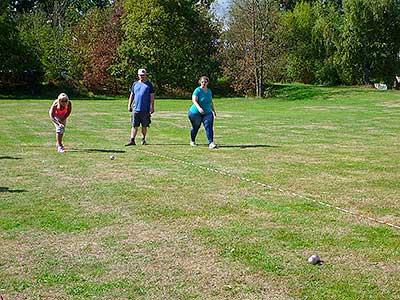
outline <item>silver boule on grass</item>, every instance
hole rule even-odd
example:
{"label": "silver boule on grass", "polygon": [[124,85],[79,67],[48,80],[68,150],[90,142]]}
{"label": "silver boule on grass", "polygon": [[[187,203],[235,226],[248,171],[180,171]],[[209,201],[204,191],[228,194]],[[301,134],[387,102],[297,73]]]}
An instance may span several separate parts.
{"label": "silver boule on grass", "polygon": [[322,262],[320,256],[316,254],[311,255],[308,259],[308,263],[314,265],[323,263]]}
{"label": "silver boule on grass", "polygon": [[110,158],[110,160],[115,160],[116,157],[113,155],[111,155]]}

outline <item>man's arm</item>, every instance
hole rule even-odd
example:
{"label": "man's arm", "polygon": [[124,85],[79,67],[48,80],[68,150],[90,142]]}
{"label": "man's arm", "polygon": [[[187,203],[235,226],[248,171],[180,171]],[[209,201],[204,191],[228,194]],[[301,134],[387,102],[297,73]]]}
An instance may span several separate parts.
{"label": "man's arm", "polygon": [[150,112],[151,114],[154,113],[155,109],[155,93],[151,93],[150,96]]}
{"label": "man's arm", "polygon": [[132,106],[134,98],[134,95],[131,91],[128,103],[128,111],[131,112],[132,112]]}

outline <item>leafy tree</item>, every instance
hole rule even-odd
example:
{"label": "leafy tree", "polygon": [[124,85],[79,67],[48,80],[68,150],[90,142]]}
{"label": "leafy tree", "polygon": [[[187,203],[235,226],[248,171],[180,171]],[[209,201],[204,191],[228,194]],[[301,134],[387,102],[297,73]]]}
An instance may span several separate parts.
{"label": "leafy tree", "polygon": [[[79,24],[93,8],[102,7],[108,7],[110,1],[74,0],[70,1],[62,0],[38,0],[34,1],[11,1],[10,6],[21,38],[23,42],[39,61],[44,72],[44,77],[45,81],[57,84],[68,78],[68,83],[78,85],[82,78],[82,74],[80,65],[81,59],[80,54],[73,51],[74,39],[72,32],[72,28]],[[88,35],[93,28],[87,28]]]}
{"label": "leafy tree", "polygon": [[103,8],[111,5],[115,1],[107,0],[8,0],[8,4],[12,11],[19,13],[24,13],[38,11],[40,10],[45,12],[48,17],[55,16],[57,17],[57,15],[66,17],[65,12],[72,12],[76,16],[83,15],[93,7]]}
{"label": "leafy tree", "polygon": [[214,56],[217,49],[218,28],[212,22],[207,7],[196,7],[193,0],[126,0],[125,5],[125,13],[123,17],[123,27],[125,38],[119,50],[119,64],[114,68],[114,72],[118,72],[128,83],[137,78],[136,69],[143,67],[147,68],[151,75],[152,80],[159,89],[170,88],[180,88],[185,89],[192,88],[200,75],[212,75],[218,72],[218,65]]}
{"label": "leafy tree", "polygon": [[319,32],[314,32],[315,21],[318,16],[316,15],[312,5],[305,2],[301,2],[296,6],[292,12],[288,12],[285,14],[284,23],[287,29],[286,36],[289,44],[288,55],[288,61],[287,70],[289,78],[293,80],[299,80],[305,83],[312,83],[315,79],[316,63],[321,60],[321,52],[322,46],[320,37],[316,36]]}
{"label": "leafy tree", "polygon": [[32,50],[39,59],[44,71],[46,81],[55,83],[62,79],[62,73],[69,70],[73,67],[72,54],[70,50],[70,33],[69,28],[54,28],[51,23],[47,22],[46,14],[41,10],[21,15],[18,20],[18,27],[21,37],[28,48]]}
{"label": "leafy tree", "polygon": [[36,54],[21,38],[15,20],[5,11],[0,16],[0,88],[10,88],[29,85],[31,87],[40,82],[42,72],[40,63]]}
{"label": "leafy tree", "polygon": [[304,3],[305,2],[312,4],[332,5],[332,4],[337,8],[341,9],[343,4],[343,0],[279,0],[281,9],[286,10],[293,10],[296,6],[298,4],[302,2]]}
{"label": "leafy tree", "polygon": [[86,15],[88,11],[93,8],[103,8],[109,6],[111,2],[103,0],[42,0],[38,0],[37,8],[45,12],[49,20],[51,20],[53,27],[57,27],[62,28],[70,25],[74,23],[79,21],[82,17]]}
{"label": "leafy tree", "polygon": [[15,11],[19,13],[23,13],[32,11],[38,3],[40,1],[36,0],[9,0],[9,5],[12,11]]}
{"label": "leafy tree", "polygon": [[317,41],[317,44],[321,46],[319,54],[321,59],[316,61],[315,80],[316,83],[332,85],[341,83],[337,67],[335,63],[335,55],[337,51],[336,45],[340,36],[340,31],[343,18],[341,16],[340,12],[335,5],[320,5],[318,4],[313,7],[316,15],[318,16],[313,27],[314,37]]}
{"label": "leafy tree", "polygon": [[232,5],[227,31],[223,34],[223,59],[224,73],[232,79],[235,90],[243,92],[247,94],[254,94],[259,97],[264,97],[267,86],[279,67],[279,60],[281,51],[281,42],[279,38],[279,33],[280,29],[279,22],[278,5],[277,1],[271,0],[235,0]]}
{"label": "leafy tree", "polygon": [[379,81],[384,81],[390,85],[395,74],[399,74],[400,24],[400,2],[396,0],[379,0],[373,1],[363,0],[348,0],[344,2],[344,23],[340,39],[337,43],[338,50],[336,58],[336,62],[340,70],[342,79],[347,83],[370,83],[371,79]]}
{"label": "leafy tree", "polygon": [[295,80],[299,80],[305,83],[312,83],[335,84],[339,83],[339,77],[336,66],[334,61],[334,57],[337,50],[335,42],[339,34],[341,19],[339,11],[334,5],[313,4],[302,2],[297,4],[293,11],[289,11],[285,13],[284,22],[286,29],[286,37],[288,42],[287,69],[287,74],[290,79]]}
{"label": "leafy tree", "polygon": [[122,39],[123,35],[120,22],[120,18],[123,12],[121,1],[116,1],[112,7],[105,9],[94,8],[74,27],[73,34],[74,37],[72,46],[79,68],[75,69],[74,78],[82,78],[84,86],[93,91],[109,94],[117,93],[119,89],[118,77],[112,73],[112,66],[117,56],[117,51]]}

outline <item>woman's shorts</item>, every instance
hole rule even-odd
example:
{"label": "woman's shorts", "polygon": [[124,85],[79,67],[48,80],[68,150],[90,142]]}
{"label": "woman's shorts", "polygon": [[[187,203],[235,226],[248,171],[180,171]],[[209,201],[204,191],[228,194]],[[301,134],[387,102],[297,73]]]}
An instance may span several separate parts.
{"label": "woman's shorts", "polygon": [[56,133],[63,134],[65,130],[66,124],[66,120],[62,121],[61,121],[57,119],[59,123],[60,123],[64,126],[61,126],[54,122],[53,123],[56,129]]}

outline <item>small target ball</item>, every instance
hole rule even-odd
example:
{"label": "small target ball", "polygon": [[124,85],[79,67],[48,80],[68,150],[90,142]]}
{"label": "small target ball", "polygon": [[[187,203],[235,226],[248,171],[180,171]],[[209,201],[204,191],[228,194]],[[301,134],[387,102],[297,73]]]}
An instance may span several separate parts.
{"label": "small target ball", "polygon": [[315,254],[311,256],[308,259],[308,263],[315,265],[315,264],[319,264],[321,261],[320,257],[318,256],[320,255]]}

